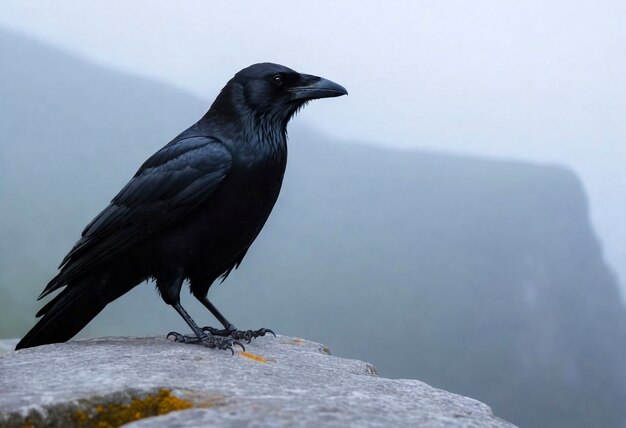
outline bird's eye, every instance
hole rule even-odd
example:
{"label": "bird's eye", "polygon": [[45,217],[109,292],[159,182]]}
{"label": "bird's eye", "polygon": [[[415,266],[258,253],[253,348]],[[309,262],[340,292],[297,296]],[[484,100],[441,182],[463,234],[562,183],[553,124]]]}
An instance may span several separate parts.
{"label": "bird's eye", "polygon": [[277,74],[275,75],[274,75],[272,79],[275,85],[280,86],[283,84],[283,79],[281,75]]}

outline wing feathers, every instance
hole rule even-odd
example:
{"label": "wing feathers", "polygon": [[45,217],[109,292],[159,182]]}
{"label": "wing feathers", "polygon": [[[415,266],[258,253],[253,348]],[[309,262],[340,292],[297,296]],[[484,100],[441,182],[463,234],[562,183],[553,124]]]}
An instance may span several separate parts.
{"label": "wing feathers", "polygon": [[81,238],[63,260],[60,267],[61,271],[46,287],[40,298],[61,287],[87,270],[115,256],[146,239],[150,235],[181,219],[200,203],[206,200],[224,179],[230,170],[232,161],[230,153],[219,141],[204,137],[194,137],[170,143],[146,161],[135,175],[110,203],[84,230]]}

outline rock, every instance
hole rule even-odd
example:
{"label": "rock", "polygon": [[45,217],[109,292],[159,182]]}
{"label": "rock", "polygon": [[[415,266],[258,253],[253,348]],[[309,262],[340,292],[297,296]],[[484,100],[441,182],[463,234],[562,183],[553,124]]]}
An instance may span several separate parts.
{"label": "rock", "polygon": [[[364,362],[331,356],[325,346],[302,339],[280,336],[259,338],[246,346],[246,352],[229,353],[196,346],[179,344],[162,338],[105,338],[81,340],[4,353],[0,357],[0,426],[119,426],[127,422],[129,427],[191,426],[296,426],[307,427],[330,426],[495,427],[513,427],[513,425],[494,416],[488,406],[475,400],[434,388],[417,380],[379,378],[373,365]],[[12,347],[16,341],[0,341],[0,348]]]}

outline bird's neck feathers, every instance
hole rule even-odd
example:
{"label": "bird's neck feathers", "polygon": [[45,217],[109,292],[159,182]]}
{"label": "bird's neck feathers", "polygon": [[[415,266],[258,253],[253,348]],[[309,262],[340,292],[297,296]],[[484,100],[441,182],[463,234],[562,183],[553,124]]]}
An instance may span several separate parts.
{"label": "bird's neck feathers", "polygon": [[272,110],[261,111],[251,108],[248,104],[241,83],[230,81],[221,91],[209,110],[201,120],[228,127],[233,132],[242,133],[242,141],[261,143],[275,149],[283,150],[287,140],[287,124],[303,105],[278,106]]}

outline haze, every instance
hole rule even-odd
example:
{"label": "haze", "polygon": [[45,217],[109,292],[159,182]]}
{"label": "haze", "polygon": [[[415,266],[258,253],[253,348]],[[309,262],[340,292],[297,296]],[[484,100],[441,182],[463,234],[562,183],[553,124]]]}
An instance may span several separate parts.
{"label": "haze", "polygon": [[592,220],[604,246],[609,265],[626,279],[626,227],[620,218],[626,207],[626,144],[626,54],[626,4],[619,2],[566,1],[542,2],[483,1],[415,2],[316,2],[314,6],[286,1],[220,3],[200,1],[172,2],[83,1],[1,1],[0,25],[44,40],[104,64],[173,84],[210,100],[233,72],[253,62],[266,61],[280,62],[301,71],[326,76],[345,85],[350,91],[349,102],[309,106],[300,119],[335,137],[406,149],[423,149],[564,164],[574,169],[582,178],[591,202]]}

